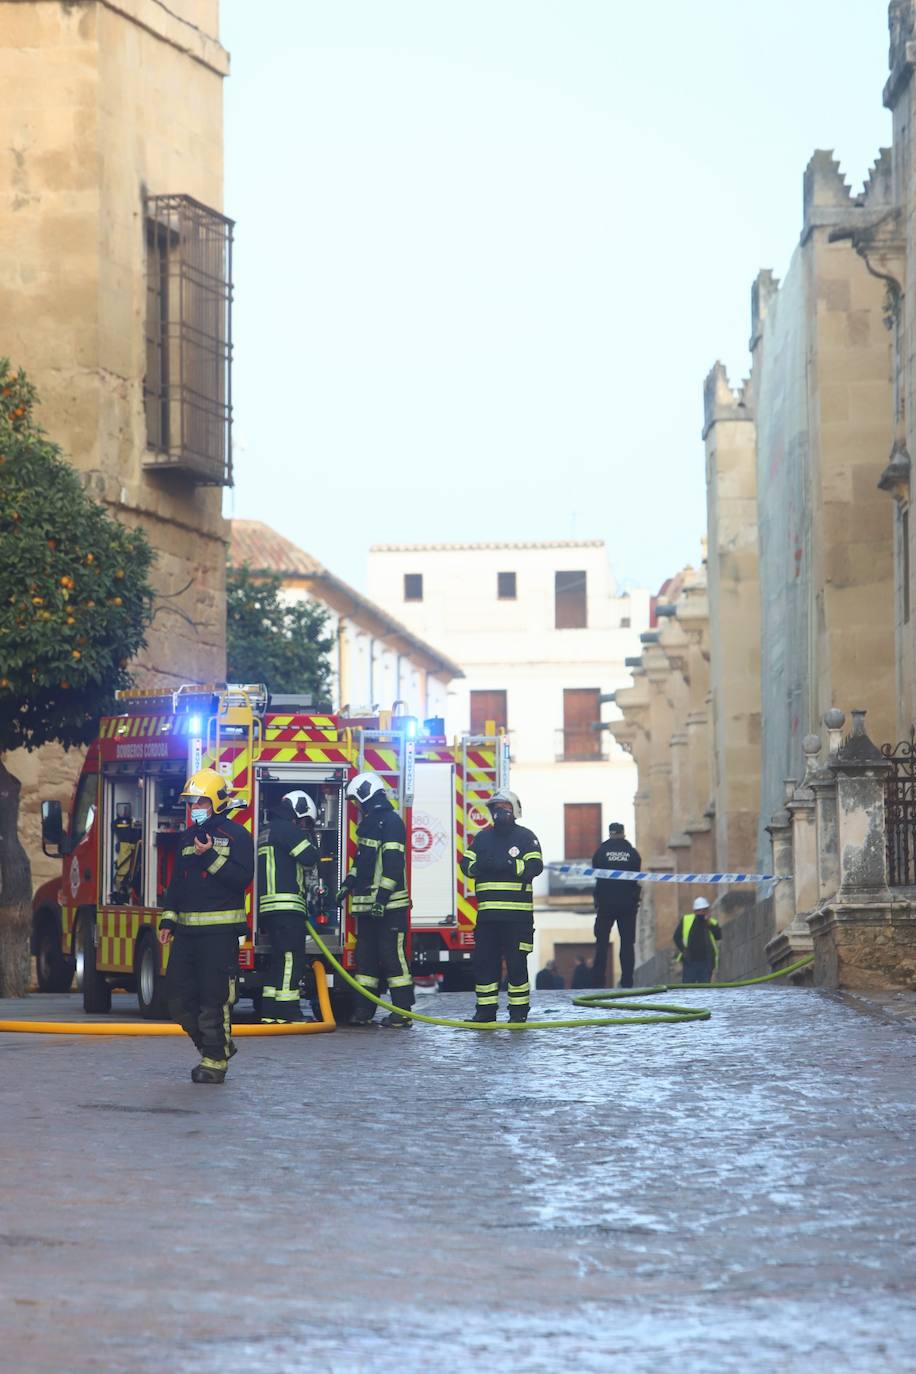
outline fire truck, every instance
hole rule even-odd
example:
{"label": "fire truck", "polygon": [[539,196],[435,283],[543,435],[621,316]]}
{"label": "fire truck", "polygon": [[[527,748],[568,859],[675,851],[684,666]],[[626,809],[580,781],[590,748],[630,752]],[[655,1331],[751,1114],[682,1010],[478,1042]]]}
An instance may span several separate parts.
{"label": "fire truck", "polygon": [[[181,831],[190,823],[180,794],[187,776],[202,767],[215,767],[231,785],[233,816],[258,838],[280,796],[295,787],[306,790],[316,803],[319,865],[308,873],[308,908],[313,924],[346,968],[354,965],[355,925],[352,916],[332,903],[356,849],[357,808],[344,797],[347,784],[358,771],[373,770],[383,777],[408,829],[407,862],[412,898],[410,949],[414,974],[433,975],[445,990],[471,986],[470,964],[476,908],[457,863],[468,841],[488,820],[484,803],[496,788],[508,784],[508,739],[488,724],[485,734],[447,742],[439,719],[425,722],[385,712],[366,716],[317,713],[306,698],[273,695],[263,685],[186,685],[174,691],[119,693],[120,713],[103,718],[76,782],[66,825],[59,801],[42,802],[43,852],[61,859],[62,875],[38,888],[33,905],[32,942],[40,991],[68,991],[75,975],[86,1012],[109,1012],[113,989],[135,991],[141,1014],[151,1019],[164,1014],[163,981],[169,947],[158,944],[157,929]],[[245,898],[250,933],[240,946],[238,993],[258,1005],[269,943],[258,927],[256,879]],[[335,986],[329,973],[336,1018],[347,1019],[352,993]]]}

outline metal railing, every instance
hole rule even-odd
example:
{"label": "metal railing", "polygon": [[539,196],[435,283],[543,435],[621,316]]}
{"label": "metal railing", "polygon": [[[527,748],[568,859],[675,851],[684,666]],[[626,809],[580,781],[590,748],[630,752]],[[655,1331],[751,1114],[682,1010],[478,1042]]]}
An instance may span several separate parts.
{"label": "metal railing", "polygon": [[893,744],[882,744],[881,753],[891,764],[893,769],[888,778],[885,790],[885,809],[888,882],[891,887],[916,886],[916,726],[910,732],[909,739]]}
{"label": "metal railing", "polygon": [[147,199],[147,256],[146,371],[144,386],[147,432],[145,467],[184,473],[199,484],[232,485],[231,425],[232,277],[233,221],[185,195],[160,195]]}

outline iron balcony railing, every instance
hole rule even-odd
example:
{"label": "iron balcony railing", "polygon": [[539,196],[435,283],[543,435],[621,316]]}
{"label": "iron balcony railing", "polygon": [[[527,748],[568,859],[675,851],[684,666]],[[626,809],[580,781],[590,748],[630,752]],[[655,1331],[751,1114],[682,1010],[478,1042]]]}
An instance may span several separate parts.
{"label": "iron balcony railing", "polygon": [[201,485],[232,485],[231,421],[232,417],[232,265],[233,221],[185,195],[149,196],[146,205],[147,288],[145,401],[147,441],[144,467],[182,473]]}

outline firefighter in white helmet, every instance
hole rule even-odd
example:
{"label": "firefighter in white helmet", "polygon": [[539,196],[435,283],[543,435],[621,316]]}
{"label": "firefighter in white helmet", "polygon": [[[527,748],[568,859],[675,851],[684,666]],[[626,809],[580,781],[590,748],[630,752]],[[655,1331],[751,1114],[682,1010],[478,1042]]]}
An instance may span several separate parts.
{"label": "firefighter in white helmet", "polygon": [[[382,980],[387,983],[389,1001],[403,1013],[413,1006],[413,982],[406,959],[405,949],[410,903],[406,878],[406,832],[404,823],[393,807],[384,781],[374,772],[361,772],[352,779],[346,790],[346,797],[359,805],[361,816],[357,831],[358,846],[352,866],[336,898],[339,905],[348,898],[357,921],[356,980],[369,991],[378,996]],[[361,997],[351,1019],[355,1025],[368,1025],[375,1015],[375,1004]],[[393,1013],[383,1018],[381,1025],[389,1029],[409,1029],[413,1023],[409,1016]]]}
{"label": "firefighter in white helmet", "polygon": [[674,933],[673,941],[678,951],[677,959],[683,964],[682,982],[687,983],[712,983],[718,964],[721,930],[718,922],[710,913],[710,903],[705,897],[699,896],[693,901],[693,910],[682,917]]}
{"label": "firefighter in white helmet", "polygon": [[238,966],[238,937],[247,933],[245,899],[254,871],[254,844],[248,830],[226,816],[231,791],[225,779],[213,769],[202,769],[190,776],[181,795],[189,806],[192,825],[179,836],[173,873],[164,898],[165,909],[159,923],[159,941],[171,944],[166,976],[166,992],[171,1014],[193,1041],[202,1058],[190,1075],[195,1083],[223,1083],[229,1058],[234,1054],[230,1017]]}
{"label": "firefighter in white helmet", "polygon": [[494,1022],[497,1017],[499,983],[503,958],[507,964],[509,1021],[519,1022],[527,1020],[530,997],[528,957],[533,948],[533,881],[544,869],[539,841],[531,831],[519,824],[521,805],[515,792],[501,788],[486,803],[494,824],[476,833],[461,860],[462,871],[474,881],[478,912],[475,933],[474,959],[476,1004],[474,1022]]}
{"label": "firefighter in white helmet", "polygon": [[305,869],[318,864],[320,854],[314,838],[318,807],[306,791],[300,789],[285,793],[270,815],[269,826],[260,833],[258,845],[258,925],[269,937],[271,949],[261,1001],[261,1021],[283,1023],[301,1021],[300,985],[305,963],[305,923],[307,915]]}

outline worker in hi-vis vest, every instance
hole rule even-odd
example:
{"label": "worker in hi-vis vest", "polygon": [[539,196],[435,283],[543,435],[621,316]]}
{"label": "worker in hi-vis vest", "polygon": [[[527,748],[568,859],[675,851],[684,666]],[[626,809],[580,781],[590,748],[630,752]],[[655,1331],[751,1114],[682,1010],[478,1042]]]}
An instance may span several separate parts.
{"label": "worker in hi-vis vest", "polygon": [[721,931],[718,921],[710,915],[710,905],[707,899],[701,896],[694,901],[692,911],[682,917],[674,933],[674,943],[679,952],[677,957],[683,964],[682,982],[687,983],[711,983],[718,965]]}

